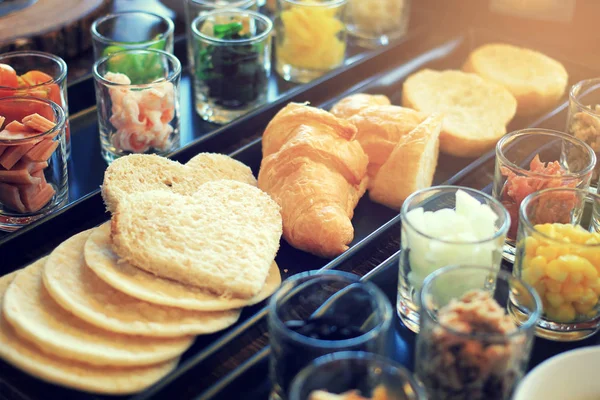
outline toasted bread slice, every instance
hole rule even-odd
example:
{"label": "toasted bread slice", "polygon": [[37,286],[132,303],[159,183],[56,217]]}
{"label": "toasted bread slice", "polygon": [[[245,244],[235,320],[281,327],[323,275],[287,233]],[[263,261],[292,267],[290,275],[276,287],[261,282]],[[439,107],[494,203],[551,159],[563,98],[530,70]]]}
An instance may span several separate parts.
{"label": "toasted bread slice", "polygon": [[568,73],[561,63],[537,51],[506,44],[486,44],[471,52],[463,67],[463,71],[476,73],[484,79],[498,83],[510,91],[518,102],[517,115],[524,116],[538,114],[556,105],[564,93],[568,82]]}
{"label": "toasted bread slice", "polygon": [[410,76],[403,84],[402,105],[429,114],[436,112],[443,114],[443,125],[440,137],[440,150],[445,153],[461,157],[476,157],[493,148],[495,144],[506,132],[506,126],[515,115],[517,103],[514,97],[507,89],[493,82],[487,81],[475,74],[455,70],[437,71],[425,69]]}
{"label": "toasted bread slice", "polygon": [[375,106],[390,105],[391,103],[388,97],[384,95],[373,95],[361,93],[357,93],[346,97],[337,102],[331,109],[332,114],[339,118],[349,118],[368,107]]}
{"label": "toasted bread slice", "polygon": [[437,165],[439,145],[439,137],[442,126],[442,116],[438,114],[432,114],[408,134],[403,136],[398,143],[386,162],[377,170],[375,176],[370,185],[369,194],[372,200],[392,208],[399,209],[406,198],[415,191],[431,186]]}

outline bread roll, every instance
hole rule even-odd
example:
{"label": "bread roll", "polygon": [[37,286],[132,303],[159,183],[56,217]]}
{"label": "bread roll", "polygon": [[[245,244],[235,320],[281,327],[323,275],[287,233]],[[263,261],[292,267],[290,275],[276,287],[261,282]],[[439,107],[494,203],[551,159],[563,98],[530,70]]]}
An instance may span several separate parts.
{"label": "bread roll", "polygon": [[526,116],[538,114],[556,105],[564,93],[568,82],[568,73],[561,63],[539,52],[506,44],[487,44],[471,52],[463,67],[463,71],[476,73],[484,79],[498,83],[510,91],[518,102],[517,115]]}
{"label": "bread roll", "polygon": [[476,157],[493,148],[495,144],[506,132],[506,126],[515,115],[517,103],[514,97],[507,89],[493,82],[487,81],[475,74],[455,70],[437,71],[425,69],[410,76],[403,84],[402,105],[428,114],[435,113],[440,113],[444,116],[442,131],[440,135],[440,150],[445,153],[461,157]]}

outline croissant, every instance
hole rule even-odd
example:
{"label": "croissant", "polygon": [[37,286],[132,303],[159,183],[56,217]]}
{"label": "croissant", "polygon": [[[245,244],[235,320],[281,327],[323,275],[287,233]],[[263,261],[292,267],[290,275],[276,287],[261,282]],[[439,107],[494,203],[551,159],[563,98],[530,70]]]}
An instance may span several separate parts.
{"label": "croissant", "polygon": [[351,221],[356,205],[366,190],[368,157],[355,139],[356,129],[352,124],[325,111],[301,104],[291,103],[279,112],[269,124],[263,135],[263,157],[258,177],[258,187],[267,192],[281,206],[283,222],[283,236],[292,246],[322,257],[334,257],[345,251],[355,235]]}
{"label": "croissant", "polygon": [[388,97],[384,95],[373,95],[358,93],[345,97],[334,105],[331,110],[331,113],[340,118],[347,119],[358,113],[369,106],[375,106],[390,105],[391,103]]}

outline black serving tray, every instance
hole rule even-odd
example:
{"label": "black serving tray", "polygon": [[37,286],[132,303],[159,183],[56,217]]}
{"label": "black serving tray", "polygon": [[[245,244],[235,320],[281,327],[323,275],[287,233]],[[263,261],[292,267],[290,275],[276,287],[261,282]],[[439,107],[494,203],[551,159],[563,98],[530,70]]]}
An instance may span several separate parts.
{"label": "black serving tray", "polygon": [[[293,89],[275,101],[226,126],[204,134],[171,156],[182,163],[201,151],[226,152],[250,166],[256,174],[260,165],[261,155],[260,134],[273,116],[289,101],[308,102],[326,108],[347,94],[361,92],[388,94],[394,104],[399,104],[402,81],[410,74],[424,67],[440,69],[460,68],[469,51],[481,44],[493,41],[509,42],[538,49],[562,61],[570,74],[572,82],[599,74],[592,69],[567,60],[552,52],[552,45],[531,43],[523,39],[506,38],[484,31],[471,31],[450,34],[433,34],[426,30],[412,34],[397,44],[358,59],[351,64],[307,85]],[[194,398],[241,364],[260,357],[266,338],[264,303],[246,309],[236,325],[225,331],[197,338],[195,345],[185,354],[178,368],[154,387],[131,398],[139,399],[156,398]],[[355,237],[351,249],[332,261],[324,260],[297,250],[283,242],[276,260],[284,278],[301,271],[320,269],[337,269],[365,274],[399,249],[399,219],[397,211],[372,203],[366,195],[359,203],[354,215]],[[71,235],[99,224],[108,219],[99,192],[95,191],[52,215],[0,240],[0,276],[24,266],[49,252]],[[69,399],[73,398],[98,399],[103,397],[79,392],[44,383],[0,362],[0,396],[11,392],[11,398],[29,399],[48,398]],[[73,141],[85,146],[80,154],[74,149],[74,161],[83,166],[72,172],[83,182],[99,185],[101,178],[90,159],[88,167],[76,159],[98,151],[96,110],[82,110],[72,119]],[[487,172],[481,171],[494,158],[492,152],[477,161],[440,155],[434,184],[447,183],[467,185],[477,187],[479,176],[483,174],[485,184],[491,182]],[[514,119],[508,130],[527,127],[539,122],[532,119]],[[195,113],[189,110],[188,120],[191,124],[182,124],[182,130],[192,130],[196,135]]]}

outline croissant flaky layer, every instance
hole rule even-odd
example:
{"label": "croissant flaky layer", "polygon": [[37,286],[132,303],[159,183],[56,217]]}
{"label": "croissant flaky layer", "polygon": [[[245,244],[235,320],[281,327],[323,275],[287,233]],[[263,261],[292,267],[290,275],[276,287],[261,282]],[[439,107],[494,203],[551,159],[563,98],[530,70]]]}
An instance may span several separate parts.
{"label": "croissant flaky layer", "polygon": [[259,187],[268,193],[282,207],[283,227],[283,236],[292,246],[323,257],[334,257],[348,249],[348,245],[353,239],[354,231],[351,221],[355,207],[365,192],[367,185],[367,170],[368,158],[355,138],[356,128],[348,122],[337,118],[325,111],[304,105],[292,103],[280,111],[267,128],[263,136],[263,158],[258,179]]}

